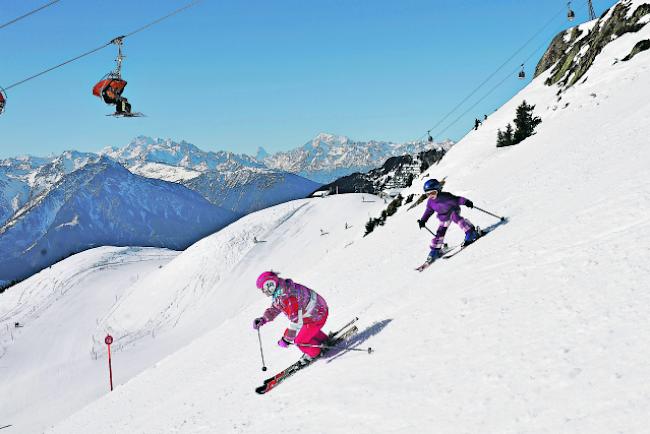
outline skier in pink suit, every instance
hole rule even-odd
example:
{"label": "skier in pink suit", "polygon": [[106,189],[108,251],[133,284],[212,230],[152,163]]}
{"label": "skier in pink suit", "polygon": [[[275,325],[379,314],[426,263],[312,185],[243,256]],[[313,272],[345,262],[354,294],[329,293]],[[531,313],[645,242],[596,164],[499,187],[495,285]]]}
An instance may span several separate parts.
{"label": "skier in pink suit", "polygon": [[436,212],[440,223],[435,235],[431,242],[430,251],[426,261],[427,263],[431,263],[441,256],[441,249],[444,244],[444,239],[447,229],[453,220],[465,233],[464,245],[469,245],[479,237],[479,233],[471,222],[460,215],[460,206],[463,205],[473,209],[473,204],[471,200],[442,191],[443,183],[435,179],[430,179],[425,182],[424,187],[424,192],[428,195],[428,199],[426,209],[418,222],[420,229],[424,227],[429,218]]}
{"label": "skier in pink suit", "polygon": [[273,298],[271,306],[266,310],[262,316],[254,320],[253,328],[257,329],[274,319],[282,312],[289,318],[290,324],[283,336],[278,342],[279,346],[286,348],[293,343],[297,345],[304,354],[300,359],[301,363],[308,363],[321,354],[321,348],[311,346],[307,347],[300,344],[320,345],[326,342],[329,337],[321,330],[328,318],[328,307],[324,299],[314,291],[289,279],[280,278],[276,272],[266,271],[259,276],[256,282],[257,287],[266,295]]}

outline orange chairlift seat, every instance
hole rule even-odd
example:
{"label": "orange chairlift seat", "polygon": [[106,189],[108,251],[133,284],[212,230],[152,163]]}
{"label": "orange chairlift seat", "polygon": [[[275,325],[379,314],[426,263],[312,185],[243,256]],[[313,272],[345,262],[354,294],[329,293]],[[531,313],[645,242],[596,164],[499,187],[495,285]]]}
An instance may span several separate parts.
{"label": "orange chairlift seat", "polygon": [[121,98],[122,93],[127,83],[126,81],[111,72],[99,81],[93,88],[92,93],[96,96],[102,98],[106,104],[116,104]]}

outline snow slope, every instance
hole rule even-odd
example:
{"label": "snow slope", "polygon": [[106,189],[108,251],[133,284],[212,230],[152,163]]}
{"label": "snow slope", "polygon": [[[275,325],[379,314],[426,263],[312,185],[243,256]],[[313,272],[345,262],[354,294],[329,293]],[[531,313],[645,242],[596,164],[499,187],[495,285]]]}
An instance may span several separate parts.
{"label": "snow slope", "polygon": [[[363,223],[386,207],[382,201],[363,202],[358,194],[297,201],[254,213],[190,247],[160,270],[137,281],[86,336],[98,336],[109,328],[117,338],[114,361],[123,360],[122,372],[116,368],[117,388],[64,420],[42,417],[40,403],[2,420],[19,433],[27,422],[53,425],[47,433],[298,433],[427,433],[431,432],[644,433],[650,423],[649,367],[650,281],[650,171],[646,170],[650,155],[650,51],[641,52],[628,62],[613,62],[625,56],[640,38],[650,39],[650,25],[638,33],[623,35],[604,48],[587,74],[589,80],[567,89],[558,103],[556,87],[546,87],[544,73],[454,147],[428,175],[447,179],[448,190],[471,198],[476,205],[510,218],[485,238],[449,261],[440,261],[421,274],[412,270],[426,257],[430,235],[415,226],[424,206],[408,211],[406,205],[363,239]],[[268,372],[262,373],[257,337],[250,324],[269,303],[253,286],[258,273],[270,267],[319,291],[331,307],[327,328],[334,328],[359,315],[361,332],[352,344],[375,347],[376,353],[338,352],[295,375],[265,397],[252,392],[264,377],[285,367],[299,356],[296,348],[280,349],[275,344],[287,322],[281,317],[261,329]],[[524,100],[537,106],[535,114],[543,118],[536,134],[515,147],[496,149],[496,131],[513,120],[516,107]],[[124,370],[154,354],[168,356],[135,377]],[[496,223],[489,215],[463,208],[463,215],[482,227]],[[23,389],[38,395],[40,385],[26,377]],[[457,242],[463,236],[455,225],[448,230],[448,242]],[[402,195],[421,191],[421,179]],[[80,375],[73,380],[79,384],[98,380]],[[0,365],[16,369],[5,361],[14,351],[10,346]],[[105,354],[98,352],[97,367],[106,366]],[[91,342],[79,349],[88,354]],[[264,243],[251,243],[253,235]]]}
{"label": "snow slope", "polygon": [[[13,433],[42,432],[43,420],[57,420],[105,393],[108,382],[103,364],[98,363],[98,354],[91,352],[92,336],[87,332],[96,328],[97,322],[124,293],[127,287],[171,260],[178,252],[155,248],[99,247],[76,255],[50,267],[4,293],[0,300],[0,426],[13,422]],[[126,369],[133,375],[150,365],[155,359],[147,357],[116,362],[116,369]],[[16,321],[23,326],[15,328]]]}

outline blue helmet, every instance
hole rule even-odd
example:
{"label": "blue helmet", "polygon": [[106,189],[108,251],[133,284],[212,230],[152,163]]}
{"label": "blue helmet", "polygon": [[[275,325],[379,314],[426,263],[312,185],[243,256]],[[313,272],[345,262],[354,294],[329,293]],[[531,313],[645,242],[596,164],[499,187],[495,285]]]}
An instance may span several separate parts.
{"label": "blue helmet", "polygon": [[427,193],[435,190],[439,192],[440,191],[442,190],[442,183],[441,183],[436,179],[428,179],[424,184],[423,189],[425,193]]}

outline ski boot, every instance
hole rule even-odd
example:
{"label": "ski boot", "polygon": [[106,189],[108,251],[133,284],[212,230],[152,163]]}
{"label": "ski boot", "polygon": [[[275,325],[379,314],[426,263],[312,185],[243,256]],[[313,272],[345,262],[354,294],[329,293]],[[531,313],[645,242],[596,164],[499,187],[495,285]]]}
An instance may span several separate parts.
{"label": "ski boot", "polygon": [[441,249],[439,248],[435,248],[430,250],[430,252],[426,259],[426,263],[429,264],[433,263],[434,261],[442,256]]}
{"label": "ski boot", "polygon": [[480,230],[475,229],[477,228],[472,228],[472,229],[465,233],[465,239],[462,245],[467,246],[471,244],[479,238],[481,234],[480,235]]}
{"label": "ski boot", "polygon": [[298,362],[299,362],[301,366],[306,366],[310,364],[315,358],[310,356],[306,354],[303,354],[299,360]]}

